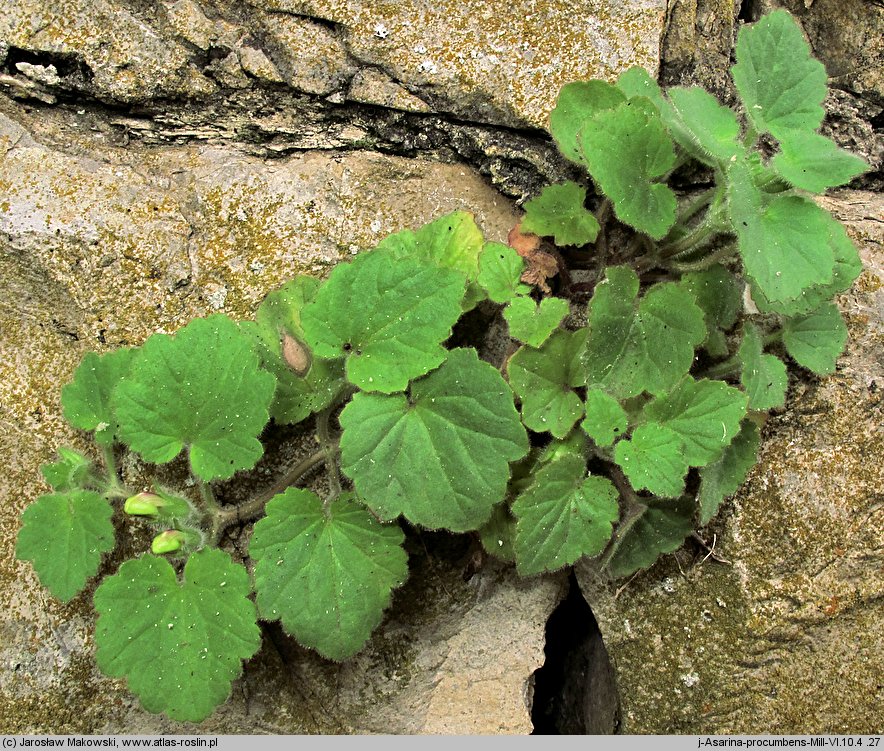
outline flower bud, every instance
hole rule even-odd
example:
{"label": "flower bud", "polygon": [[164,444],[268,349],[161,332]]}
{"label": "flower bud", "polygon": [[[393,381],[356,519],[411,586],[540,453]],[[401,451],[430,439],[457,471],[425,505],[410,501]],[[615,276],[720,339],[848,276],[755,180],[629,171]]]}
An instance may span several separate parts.
{"label": "flower bud", "polygon": [[154,538],[151,544],[151,551],[156,555],[160,555],[168,553],[172,553],[180,550],[185,541],[185,534],[178,530],[166,530]]}
{"label": "flower bud", "polygon": [[143,492],[125,499],[124,508],[125,513],[132,515],[157,517],[159,514],[159,510],[161,506],[165,505],[163,499],[154,493]]}

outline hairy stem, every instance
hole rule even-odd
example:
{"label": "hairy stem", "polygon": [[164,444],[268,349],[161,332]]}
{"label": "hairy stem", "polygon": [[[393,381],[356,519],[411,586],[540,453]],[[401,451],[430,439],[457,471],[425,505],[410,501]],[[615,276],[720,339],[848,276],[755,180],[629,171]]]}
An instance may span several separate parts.
{"label": "hairy stem", "polygon": [[323,504],[327,507],[333,499],[340,495],[342,491],[338,463],[338,441],[331,438],[329,422],[336,405],[332,404],[317,415],[316,423],[317,435],[322,450],[325,454],[325,461],[327,466],[331,495]]}
{"label": "hairy stem", "polygon": [[729,358],[708,368],[701,374],[703,378],[714,379],[723,379],[738,375],[742,368],[742,363],[738,355],[736,354]]}
{"label": "hairy stem", "polygon": [[668,182],[669,178],[679,169],[686,164],[691,161],[693,157],[686,151],[678,149],[675,162],[673,166],[661,179],[662,182]]}
{"label": "hairy stem", "polygon": [[762,346],[765,348],[773,344],[781,342],[783,334],[783,330],[780,328],[770,333],[763,337],[763,342]]}
{"label": "hairy stem", "polygon": [[734,243],[729,243],[724,246],[695,260],[683,261],[672,260],[666,265],[669,269],[682,273],[694,271],[702,271],[709,268],[713,265],[732,256],[737,251],[737,247]]}
{"label": "hairy stem", "polygon": [[689,199],[679,208],[676,226],[683,225],[701,211],[712,203],[720,189],[716,185]]}
{"label": "hairy stem", "polygon": [[220,511],[220,507],[209,484],[206,483],[201,480],[198,480],[198,486],[201,499],[207,510],[210,514],[217,515]]}
{"label": "hairy stem", "polygon": [[715,189],[715,193],[705,216],[696,226],[680,239],[664,243],[660,248],[660,257],[664,260],[695,251],[707,245],[719,235],[729,231],[729,226],[726,220],[726,206],[721,189]]}
{"label": "hairy stem", "polygon": [[600,568],[606,567],[616,553],[626,535],[642,515],[647,507],[634,491],[621,469],[613,463],[610,467],[610,478],[621,496],[625,501],[625,509],[620,522],[612,539],[602,556],[599,564]]}
{"label": "hairy stem", "polygon": [[221,511],[218,503],[210,486],[202,480],[198,480],[198,486],[201,499],[206,513],[206,517],[210,523],[210,538],[213,542],[216,541],[220,532],[219,521]]}
{"label": "hairy stem", "polygon": [[118,468],[116,462],[113,445],[101,445],[102,454],[106,469],[106,476],[102,490],[102,494],[109,499],[122,498],[127,498],[130,494],[129,490],[120,481]]}
{"label": "hairy stem", "polygon": [[228,509],[221,509],[216,517],[217,534],[231,525],[252,520],[262,513],[267,503],[275,496],[283,492],[320,464],[326,461],[326,450],[320,450],[301,461],[289,470],[266,490],[244,503]]}
{"label": "hairy stem", "polygon": [[638,508],[644,508],[645,505],[634,490],[622,470],[615,464],[611,463],[610,468],[610,478],[621,496],[626,502],[627,513]]}
{"label": "hairy stem", "polygon": [[603,271],[608,250],[607,237],[607,223],[611,208],[611,203],[609,199],[604,199],[594,213],[594,215],[599,226],[599,231],[595,245],[595,252],[597,261],[596,266],[596,277],[599,278]]}
{"label": "hairy stem", "polygon": [[[723,379],[739,375],[742,369],[742,362],[738,354],[734,354],[729,358],[718,363],[710,366],[703,371],[700,377],[712,379]],[[779,343],[782,338],[782,329],[777,329],[763,337],[762,344],[763,349],[773,344]]]}

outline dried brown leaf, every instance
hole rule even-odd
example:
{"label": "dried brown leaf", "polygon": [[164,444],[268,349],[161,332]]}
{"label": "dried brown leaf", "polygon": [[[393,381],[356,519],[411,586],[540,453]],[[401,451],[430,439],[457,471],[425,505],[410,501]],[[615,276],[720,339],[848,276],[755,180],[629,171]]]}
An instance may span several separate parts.
{"label": "dried brown leaf", "polygon": [[521,219],[509,233],[507,238],[508,244],[526,261],[526,268],[521,277],[522,282],[535,285],[547,295],[552,291],[546,281],[557,274],[559,270],[558,263],[554,256],[540,249],[541,238],[537,235],[521,232]]}

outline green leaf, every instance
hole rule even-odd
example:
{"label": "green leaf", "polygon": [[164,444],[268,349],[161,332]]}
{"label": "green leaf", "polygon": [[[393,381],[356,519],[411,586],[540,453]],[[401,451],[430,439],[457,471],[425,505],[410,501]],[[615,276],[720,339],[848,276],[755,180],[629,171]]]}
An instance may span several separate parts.
{"label": "green leaf", "polygon": [[862,159],[839,147],[829,139],[816,133],[796,131],[789,134],[780,144],[781,151],[771,160],[771,167],[788,182],[798,188],[820,194],[829,188],[845,184],[869,169],[869,165]]}
{"label": "green leaf", "polygon": [[375,251],[360,255],[351,263],[338,265],[318,292],[314,301],[303,310],[302,319],[307,344],[317,356],[328,358],[345,357],[348,380],[364,390],[388,393],[404,390],[410,381],[439,366],[447,354],[441,343],[450,336],[452,327],[461,314],[461,302],[464,292],[464,277],[460,272],[429,265],[416,259],[396,258],[385,252]]}
{"label": "green leaf", "polygon": [[527,428],[537,432],[549,431],[555,438],[564,438],[584,413],[583,402],[573,389],[585,384],[585,375],[580,361],[584,340],[583,333],[558,330],[538,349],[523,347],[512,356],[507,365],[507,373],[511,385],[522,402],[522,419]]}
{"label": "green leaf", "polygon": [[524,261],[512,247],[494,242],[488,242],[484,247],[479,260],[479,266],[478,283],[486,292],[489,299],[497,303],[508,303],[516,296],[527,295],[530,291],[530,287],[520,281],[524,268]]}
{"label": "green leaf", "polygon": [[582,424],[583,430],[594,440],[596,444],[603,447],[612,445],[617,438],[625,435],[628,423],[627,414],[616,399],[597,388],[588,389],[585,406],[586,418]]}
{"label": "green leaf", "polygon": [[829,234],[828,243],[834,255],[834,264],[832,281],[824,285],[811,286],[803,290],[798,298],[784,302],[771,302],[756,285],[752,285],[752,298],[760,312],[773,312],[788,316],[807,314],[829,301],[838,293],[848,290],[862,271],[862,262],[856,249],[842,225],[831,217],[828,217]]}
{"label": "green leaf", "polygon": [[513,405],[512,391],[494,367],[480,360],[473,349],[455,349],[440,368],[412,384],[409,396],[358,393],[339,416],[344,431],[340,443],[343,471],[353,480],[360,499],[385,520],[402,514],[415,525],[461,531],[475,529],[489,518],[492,507],[503,499],[510,474],[508,465],[528,453],[528,437]]}
{"label": "green leaf", "polygon": [[710,356],[714,358],[725,358],[729,353],[729,349],[727,337],[720,329],[713,329],[707,332],[707,337],[702,346]]}
{"label": "green leaf", "polygon": [[511,336],[533,347],[540,347],[550,336],[569,312],[569,305],[567,301],[561,298],[551,297],[544,298],[539,305],[529,297],[519,297],[512,300],[503,312],[504,317],[508,324]]}
{"label": "green leaf", "polygon": [[187,446],[191,469],[201,480],[228,479],[238,470],[252,468],[264,451],[258,437],[269,418],[268,410],[275,388],[275,377],[260,368],[249,337],[224,315],[213,315],[208,318],[194,320],[173,336],[156,334],[146,341],[128,377],[123,380],[114,393],[113,406],[120,424],[119,437],[148,462],[169,463]]}
{"label": "green leaf", "polygon": [[231,684],[242,672],[242,661],[257,653],[261,641],[254,604],[248,599],[251,590],[246,568],[232,562],[226,553],[216,549],[207,548],[190,556],[183,570],[183,581],[179,581],[174,568],[166,560],[149,555],[123,563],[116,574],[104,580],[95,594],[94,601],[99,617],[96,629],[97,661],[102,671],[110,677],[127,677],[129,689],[139,697],[144,708],[153,713],[163,712],[176,721],[200,722],[230,695]]}
{"label": "green leaf", "polygon": [[136,354],[133,349],[120,349],[101,355],[91,352],[86,354],[75,372],[73,381],[62,388],[61,398],[64,415],[70,424],[77,428],[84,430],[95,431],[95,440],[100,444],[112,444],[118,429],[116,417],[112,407],[111,396],[121,379],[129,372]]}
{"label": "green leaf", "polygon": [[789,355],[802,366],[820,375],[834,373],[837,358],[843,352],[847,339],[847,327],[837,307],[832,303],[827,303],[808,315],[786,320],[783,327],[783,341]]}
{"label": "green leaf", "polygon": [[354,502],[353,493],[345,493],[333,501],[326,511],[319,496],[308,490],[290,488],[284,493],[276,496],[267,504],[265,517],[256,524],[249,546],[249,555],[256,560],[255,581],[258,609],[264,619],[281,621],[287,632],[302,644],[333,660],[345,660],[360,651],[382,618],[383,612],[390,604],[392,590],[402,584],[408,576],[407,556],[402,547],[404,535],[398,525],[382,525],[363,507]]}
{"label": "green leaf", "polygon": [[643,98],[649,100],[659,114],[662,121],[673,140],[690,154],[700,161],[710,163],[709,156],[699,148],[693,135],[679,116],[671,102],[665,98],[659,85],[643,67],[633,67],[621,74],[616,85],[630,99]]}
{"label": "green leaf", "polygon": [[786,366],[777,356],[763,353],[763,342],[757,327],[747,322],[744,326],[743,338],[738,353],[742,365],[741,382],[749,397],[749,410],[764,411],[784,406],[788,379]]}
{"label": "green leaf", "polygon": [[654,423],[646,423],[636,428],[630,439],[621,441],[616,444],[614,452],[615,461],[620,465],[635,490],[646,489],[656,495],[664,497],[679,497],[684,489],[684,479],[689,466],[683,455],[684,443],[681,436],[673,429]]}
{"label": "green leaf", "polygon": [[708,348],[710,341],[718,332],[730,329],[735,323],[743,307],[742,296],[742,286],[730,271],[717,264],[705,270],[683,274],[679,284],[687,290],[704,313],[707,330],[707,336],[704,346]]}
{"label": "green leaf", "polygon": [[688,376],[668,394],[657,398],[645,405],[642,415],[644,421],[661,425],[672,430],[681,438],[683,445],[681,456],[688,465],[699,467],[717,459],[739,431],[739,425],[747,410],[747,397],[743,392],[720,381],[703,379],[698,381]]}
{"label": "green leaf", "polygon": [[661,114],[669,106],[657,81],[651,77],[647,70],[639,66],[633,66],[619,75],[616,86],[628,99],[644,97],[650,100]]}
{"label": "green leaf", "polygon": [[685,88],[675,87],[667,90],[675,112],[696,146],[704,153],[721,162],[728,162],[731,158],[744,152],[744,148],[737,142],[740,130],[736,116],[731,110],[721,105],[715,97],[698,87]]}
{"label": "green leaf", "polygon": [[603,551],[612,533],[612,525],[619,516],[618,493],[610,481],[605,477],[587,476],[585,459],[569,456],[549,463],[540,469],[528,490],[517,498],[512,509],[518,520],[514,545],[518,571],[523,576],[560,569],[584,556],[596,556]]}
{"label": "green leaf", "polygon": [[113,526],[111,522],[112,506],[100,495],[92,491],[75,490],[68,492],[43,495],[25,509],[16,547],[16,558],[31,561],[42,583],[55,597],[64,602],[71,600],[85,585],[86,581],[97,573],[102,554],[113,549],[115,543]]}
{"label": "green leaf", "polygon": [[534,464],[530,469],[531,474],[538,467],[567,456],[576,456],[585,459],[588,454],[588,443],[586,435],[578,430],[574,430],[564,439],[553,439],[541,449],[536,449],[536,458]]}
{"label": "green leaf", "polygon": [[407,230],[390,235],[378,244],[377,249],[386,251],[398,259],[403,259],[427,262],[441,268],[458,271],[470,281],[476,281],[479,270],[479,257],[485,243],[482,233],[477,225],[473,214],[466,211],[456,211],[433,221],[415,231]]}
{"label": "green leaf", "polygon": [[685,539],[693,530],[694,501],[688,495],[676,499],[666,500],[657,499],[650,501],[639,517],[633,520],[628,528],[622,532],[618,531],[617,547],[608,564],[608,569],[612,577],[617,578],[626,577],[641,569],[650,567],[661,554],[674,552],[682,545]]}
{"label": "green leaf", "polygon": [[579,164],[585,164],[583,154],[578,142],[578,134],[587,122],[600,112],[612,109],[627,99],[617,88],[597,79],[585,82],[576,82],[567,84],[560,90],[555,108],[550,114],[550,131],[562,154],[570,160]]}
{"label": "green leaf", "polygon": [[482,546],[488,554],[507,563],[515,563],[515,553],[513,545],[516,531],[516,520],[511,514],[506,504],[502,503],[495,506],[489,520],[482,525],[478,531]]}
{"label": "green leaf", "polygon": [[464,275],[468,282],[462,306],[462,310],[469,310],[485,297],[476,283],[479,267],[479,258],[484,245],[484,239],[472,213],[465,211],[456,211],[431,222],[415,231],[407,230],[389,236],[380,242],[376,249],[387,251],[396,258],[423,261],[444,269],[455,270]]}
{"label": "green leaf", "polygon": [[739,249],[746,272],[758,286],[767,299],[773,302],[785,302],[799,297],[802,292],[813,285],[830,283],[833,278],[834,257],[830,239],[831,216],[811,200],[795,195],[777,195],[765,202],[765,198],[752,182],[746,163],[734,162],[729,169],[728,199],[732,223],[737,234]]}
{"label": "green leaf", "polygon": [[589,308],[587,342],[584,359],[587,370],[587,385],[601,387],[620,400],[645,392],[662,393],[671,389],[693,364],[694,349],[706,336],[703,313],[686,290],[674,283],[659,284],[651,288],[636,305],[640,281],[629,267],[611,267],[606,270],[606,279],[597,285]]}
{"label": "green leaf", "polygon": [[553,236],[556,246],[574,245],[581,246],[594,242],[600,228],[595,216],[585,208],[586,190],[573,181],[568,181],[562,184],[550,185],[544,188],[538,197],[527,202],[524,207],[526,213],[521,226],[522,231],[542,236]]}
{"label": "green leaf", "polygon": [[760,439],[758,427],[751,420],[745,420],[739,433],[718,460],[700,470],[701,483],[698,497],[700,505],[700,525],[706,525],[716,513],[722,501],[737,491],[744,481],[749,471],[756,462]]}
{"label": "green leaf", "polygon": [[669,187],[653,180],[667,174],[675,166],[675,154],[672,143],[656,111],[648,100],[639,98],[628,101],[611,110],[601,111],[579,131],[577,139],[592,178],[611,201],[616,215],[619,220],[658,240],[663,238],[676,221],[676,196]]}
{"label": "green leaf", "polygon": [[736,47],[736,64],[731,70],[732,77],[745,106],[750,120],[758,131],[770,133],[780,140],[786,140],[792,131],[815,131],[821,124],[824,114],[822,104],[827,92],[827,77],[824,65],[814,58],[801,30],[790,14],[782,9],[766,15],[757,22],[740,30]]}
{"label": "green leaf", "polygon": [[44,464],[39,468],[45,479],[56,492],[65,492],[70,490],[81,489],[90,485],[94,478],[92,467],[92,463],[88,458],[73,450],[65,447],[58,447],[60,461]]}
{"label": "green leaf", "polygon": [[[239,326],[252,337],[261,365],[276,376],[277,385],[269,415],[279,423],[294,424],[327,407],[344,386],[343,361],[314,358],[306,347],[301,320],[301,310],[313,300],[320,285],[318,280],[305,276],[299,276],[281,288],[267,295],[256,313],[256,321],[244,321]],[[298,355],[299,362],[289,363],[291,347]]]}

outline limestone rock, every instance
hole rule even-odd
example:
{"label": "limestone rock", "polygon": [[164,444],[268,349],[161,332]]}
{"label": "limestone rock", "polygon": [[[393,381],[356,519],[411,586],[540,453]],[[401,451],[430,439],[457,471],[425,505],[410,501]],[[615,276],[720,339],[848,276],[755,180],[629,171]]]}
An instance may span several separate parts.
{"label": "limestone rock", "polygon": [[293,88],[310,94],[327,95],[342,89],[356,72],[356,67],[340,35],[324,25],[308,19],[288,14],[275,13],[265,15],[248,28],[249,33],[259,34],[262,44],[280,72],[284,81]]}
{"label": "limestone rock", "polygon": [[759,463],[720,520],[702,533],[710,540],[717,535],[716,553],[733,565],[714,563],[701,548],[666,558],[619,592],[585,565],[578,570],[579,582],[594,612],[616,671],[626,733],[877,733],[881,728],[884,627],[880,605],[884,590],[882,539],[884,535],[884,483],[881,378],[884,355],[884,238],[880,223],[884,202],[877,194],[845,192],[824,201],[860,245],[866,271],[840,300],[851,335],[835,374],[822,380],[806,377],[795,384],[785,411],[770,418],[764,431]]}
{"label": "limestone rock", "polygon": [[393,109],[417,112],[431,112],[431,108],[419,98],[413,95],[387,75],[374,69],[366,68],[360,70],[351,80],[347,98],[352,101],[380,106]]}
{"label": "limestone rock", "polygon": [[62,89],[128,105],[166,98],[205,100],[246,84],[248,75],[271,84],[278,79],[299,92],[343,98],[354,75],[378,73],[400,88],[399,101],[410,95],[439,111],[480,122],[544,127],[559,88],[569,81],[594,77],[612,79],[632,64],[657,72],[666,3],[662,0],[618,0],[612,3],[518,0],[485,0],[481,2],[366,2],[362,0],[217,0],[175,0],[135,6],[122,0],[75,0],[47,5],[39,0],[22,0],[0,13],[0,41],[17,56],[35,56],[59,67],[59,81],[34,91],[24,76],[0,80],[17,97],[47,98]]}
{"label": "limestone rock", "polygon": [[656,73],[666,4],[657,0],[621,0],[611,3],[517,0],[484,0],[480,2],[365,2],[361,0],[253,0],[257,6],[322,18],[343,28],[351,54],[362,63],[377,67],[439,111],[451,112],[462,118],[483,122],[544,127],[559,88],[569,81],[597,77],[611,80],[628,67],[641,64]]}
{"label": "limestone rock", "polygon": [[93,93],[100,98],[129,102],[160,96],[205,96],[217,90],[217,85],[202,73],[189,50],[177,37],[176,27],[188,22],[198,43],[208,33],[199,18],[202,14],[194,3],[189,3],[169,21],[169,31],[164,34],[161,30],[162,20],[157,10],[143,18],[127,5],[113,0],[70,0],[62,3],[28,2],[6,4],[0,14],[0,38],[8,47],[41,55],[56,63],[64,85],[75,90]]}
{"label": "limestone rock", "polygon": [[740,3],[729,0],[687,0],[672,5],[668,16],[663,43],[661,74],[664,84],[701,85],[725,98],[732,88],[728,71],[732,65],[731,54]]}

